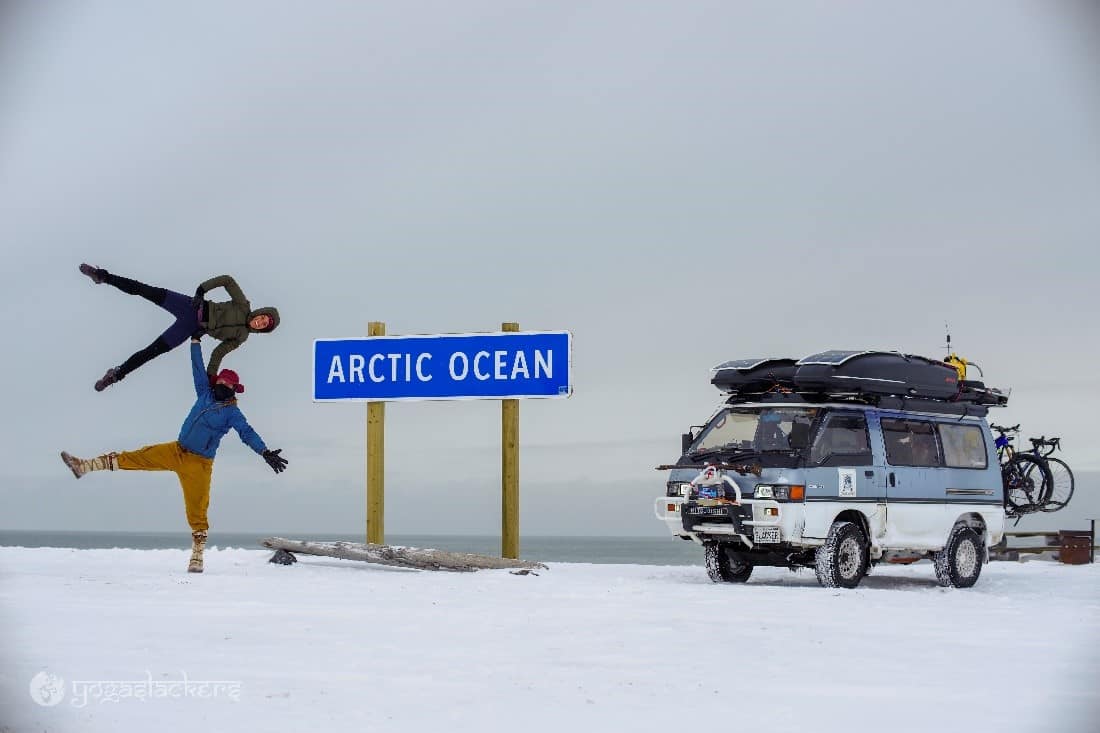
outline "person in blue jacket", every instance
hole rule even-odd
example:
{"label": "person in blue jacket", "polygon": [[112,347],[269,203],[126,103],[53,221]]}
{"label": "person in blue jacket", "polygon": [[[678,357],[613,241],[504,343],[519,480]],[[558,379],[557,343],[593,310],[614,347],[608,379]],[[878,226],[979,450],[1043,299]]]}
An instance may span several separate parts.
{"label": "person in blue jacket", "polygon": [[281,450],[269,450],[261,438],[249,424],[237,404],[236,396],[245,390],[236,372],[224,368],[217,374],[212,387],[207,374],[198,334],[191,338],[191,367],[197,399],[183,423],[177,441],[148,446],[132,451],[105,454],[91,459],[79,459],[62,450],[61,458],[78,479],[90,471],[113,470],[171,471],[177,474],[183,492],[186,515],[194,538],[188,572],[203,572],[203,556],[208,530],[207,518],[213,462],[221,440],[230,429],[235,429],[242,441],[263,458],[276,473],[281,473],[289,462],[280,455]]}

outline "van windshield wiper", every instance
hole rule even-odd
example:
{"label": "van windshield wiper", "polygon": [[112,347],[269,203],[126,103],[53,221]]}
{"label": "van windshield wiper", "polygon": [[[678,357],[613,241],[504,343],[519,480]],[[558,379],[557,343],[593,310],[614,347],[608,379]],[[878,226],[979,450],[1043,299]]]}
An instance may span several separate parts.
{"label": "van windshield wiper", "polygon": [[758,451],[750,450],[733,450],[728,447],[720,446],[715,448],[689,453],[685,456],[694,462],[710,457],[722,454],[728,454],[728,460],[734,460],[747,457],[758,454]]}

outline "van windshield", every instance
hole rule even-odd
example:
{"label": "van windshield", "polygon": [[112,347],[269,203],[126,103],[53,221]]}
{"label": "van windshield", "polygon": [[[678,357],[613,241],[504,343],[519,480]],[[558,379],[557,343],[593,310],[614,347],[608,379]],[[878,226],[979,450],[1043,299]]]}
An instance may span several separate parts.
{"label": "van windshield", "polygon": [[762,453],[772,451],[801,451],[806,447],[811,426],[819,411],[815,408],[777,407],[735,407],[722,410],[708,423],[689,449],[688,454],[728,452],[733,453]]}

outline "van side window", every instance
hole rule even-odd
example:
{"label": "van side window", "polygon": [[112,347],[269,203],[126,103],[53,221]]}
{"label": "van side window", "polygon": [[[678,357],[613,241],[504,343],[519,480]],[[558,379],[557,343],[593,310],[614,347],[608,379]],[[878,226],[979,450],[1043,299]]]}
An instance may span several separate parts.
{"label": "van side window", "polygon": [[987,451],[983,433],[980,427],[975,425],[955,423],[938,423],[938,428],[944,455],[945,463],[948,467],[961,468],[983,469],[987,467]]}
{"label": "van side window", "polygon": [[[811,449],[810,459],[813,464],[827,463],[841,465],[871,465],[871,453],[865,416],[861,413],[855,414],[841,414],[828,415]],[[828,460],[833,456],[837,457],[836,461]]]}
{"label": "van side window", "polygon": [[891,465],[900,466],[940,467],[944,465],[940,452],[934,425],[929,422],[911,420],[889,419],[883,418],[881,423],[888,461]]}

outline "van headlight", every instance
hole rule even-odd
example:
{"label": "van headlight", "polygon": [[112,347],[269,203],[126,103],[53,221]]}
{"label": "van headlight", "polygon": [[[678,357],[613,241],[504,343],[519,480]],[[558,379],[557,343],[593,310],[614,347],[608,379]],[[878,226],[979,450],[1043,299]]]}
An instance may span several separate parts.
{"label": "van headlight", "polygon": [[666,496],[673,497],[686,497],[690,495],[691,484],[687,482],[671,481],[667,483]]}
{"label": "van headlight", "polygon": [[754,498],[759,499],[773,499],[785,501],[793,500],[796,501],[802,501],[805,497],[805,489],[804,485],[790,485],[782,484],[770,485],[762,484],[756,486],[754,492]]}

